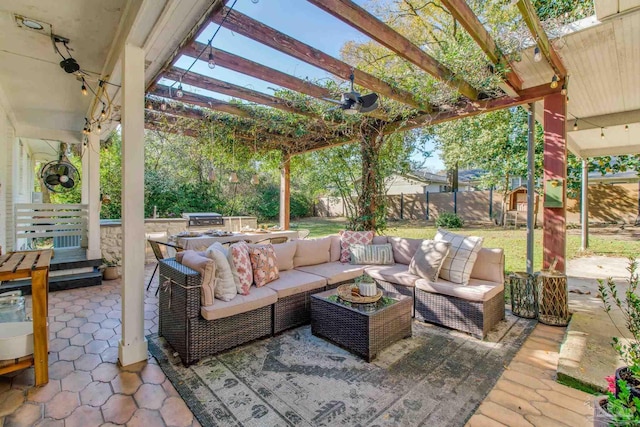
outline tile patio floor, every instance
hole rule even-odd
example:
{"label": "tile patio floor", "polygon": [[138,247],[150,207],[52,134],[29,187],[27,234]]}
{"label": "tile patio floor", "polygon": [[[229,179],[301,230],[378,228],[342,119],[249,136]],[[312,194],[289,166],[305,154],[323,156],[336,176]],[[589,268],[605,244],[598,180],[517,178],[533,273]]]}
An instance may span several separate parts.
{"label": "tile patio floor", "polygon": [[[91,427],[120,425],[154,427],[200,425],[151,356],[148,361],[123,368],[117,364],[121,312],[120,297],[120,280],[114,280],[97,287],[50,293],[50,383],[43,387],[34,389],[33,368],[0,377],[0,427],[29,426]],[[538,325],[506,370],[497,384],[469,421],[468,426],[589,426],[592,412],[589,395],[558,384],[554,380],[559,348],[565,329]],[[145,334],[157,332],[158,303],[153,286],[145,299]],[[149,264],[146,269],[147,281],[154,266]]]}

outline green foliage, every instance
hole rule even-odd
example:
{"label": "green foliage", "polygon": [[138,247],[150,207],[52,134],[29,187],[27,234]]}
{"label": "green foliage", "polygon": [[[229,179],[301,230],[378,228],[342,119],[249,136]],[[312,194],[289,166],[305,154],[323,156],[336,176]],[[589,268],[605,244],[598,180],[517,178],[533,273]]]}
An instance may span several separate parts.
{"label": "green foliage", "polygon": [[638,425],[640,422],[640,399],[631,395],[631,389],[625,380],[618,380],[618,397],[611,390],[607,394],[607,412],[613,416],[613,423],[610,425]]}
{"label": "green foliage", "polygon": [[612,307],[617,307],[621,312],[625,322],[625,326],[631,335],[631,339],[627,340],[622,340],[618,337],[613,337],[612,345],[631,370],[635,377],[640,378],[640,297],[637,292],[640,281],[637,271],[638,267],[638,263],[634,258],[630,258],[628,267],[629,277],[627,281],[628,286],[624,292],[624,299],[619,294],[618,286],[611,277],[605,281],[599,279],[599,297],[602,301],[605,310],[614,324],[618,329],[618,326],[611,315]]}
{"label": "green foliage", "polygon": [[449,229],[461,228],[464,226],[464,222],[461,217],[454,213],[448,212],[444,212],[439,214],[435,221],[435,224],[437,227]]}

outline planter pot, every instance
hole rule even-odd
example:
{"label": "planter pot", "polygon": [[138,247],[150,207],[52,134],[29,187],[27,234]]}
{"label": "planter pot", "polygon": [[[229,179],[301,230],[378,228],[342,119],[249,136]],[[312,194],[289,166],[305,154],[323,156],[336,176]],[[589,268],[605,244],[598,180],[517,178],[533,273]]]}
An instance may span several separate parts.
{"label": "planter pot", "polygon": [[103,279],[106,280],[113,280],[119,278],[117,266],[106,266],[103,272]]}
{"label": "planter pot", "polygon": [[615,375],[615,392],[616,398],[619,394],[618,383],[619,380],[625,380],[631,389],[631,396],[640,398],[640,384],[632,383],[632,379],[631,374],[628,367],[623,367],[616,370]]}
{"label": "planter pot", "polygon": [[594,404],[594,410],[593,427],[606,427],[610,426],[613,421],[613,416],[609,414],[606,410],[607,396],[600,396],[595,399]]}

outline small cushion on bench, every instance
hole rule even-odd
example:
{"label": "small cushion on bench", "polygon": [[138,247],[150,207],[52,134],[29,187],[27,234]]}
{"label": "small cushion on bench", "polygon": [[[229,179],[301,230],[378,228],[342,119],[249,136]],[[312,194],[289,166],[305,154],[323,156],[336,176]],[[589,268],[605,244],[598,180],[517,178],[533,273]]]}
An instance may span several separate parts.
{"label": "small cushion on bench", "polygon": [[505,283],[504,272],[504,250],[500,248],[481,248],[479,252],[470,277],[497,283]]}
{"label": "small cushion on bench", "polygon": [[296,252],[297,246],[297,241],[290,241],[283,243],[277,244],[273,244],[273,248],[275,252],[277,264],[279,272],[290,270],[294,268],[294,257]]}
{"label": "small cushion on bench", "polygon": [[346,264],[339,262],[333,262],[310,266],[295,267],[296,269],[302,271],[324,277],[327,279],[327,283],[330,285],[337,283],[354,279],[362,275],[364,271],[364,266]]}
{"label": "small cushion on bench", "polygon": [[249,295],[237,295],[229,301],[216,300],[214,305],[206,306],[201,307],[201,314],[204,319],[209,320],[213,320],[220,319],[243,313],[270,305],[274,304],[277,300],[277,293],[267,287],[256,288],[255,286],[251,286]]}
{"label": "small cushion on bench", "polygon": [[301,271],[295,270],[288,270],[280,273],[280,278],[266,285],[267,287],[273,290],[277,293],[278,298],[282,298],[307,291],[324,288],[327,282],[326,278]]}
{"label": "small cushion on bench", "polygon": [[434,293],[456,297],[468,301],[479,302],[488,301],[504,289],[504,285],[492,282],[471,278],[467,285],[457,284],[450,282],[440,278],[434,282],[421,278],[414,283],[416,288],[427,292]]}
{"label": "small cushion on bench", "polygon": [[398,263],[393,265],[381,265],[369,266],[365,268],[365,272],[370,276],[375,279],[381,280],[398,284],[409,287],[413,287],[416,280],[421,278],[419,276],[408,273],[409,267],[406,265]]}

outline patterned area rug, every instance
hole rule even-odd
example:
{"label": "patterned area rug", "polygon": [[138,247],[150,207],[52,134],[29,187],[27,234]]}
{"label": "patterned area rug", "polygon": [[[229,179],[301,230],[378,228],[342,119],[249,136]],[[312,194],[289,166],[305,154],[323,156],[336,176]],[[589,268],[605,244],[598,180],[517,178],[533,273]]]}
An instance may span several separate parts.
{"label": "patterned area rug", "polygon": [[183,366],[163,339],[155,335],[149,336],[149,348],[170,380],[203,426],[418,426],[463,426],[493,386],[535,325],[535,321],[518,318],[507,312],[507,318],[482,341],[461,333],[418,322],[413,322],[413,336],[388,347],[371,364],[312,334],[308,325],[268,339],[258,341],[201,361],[188,368]]}

